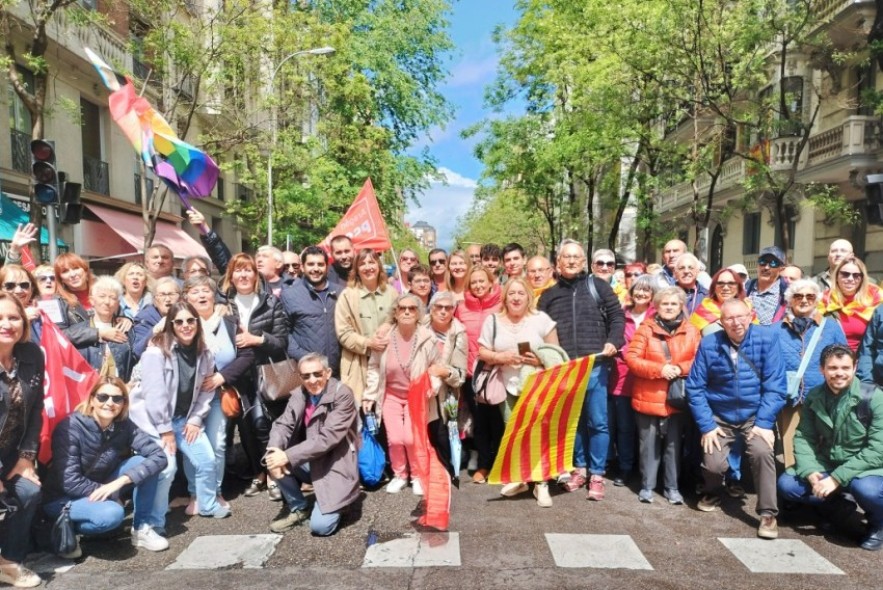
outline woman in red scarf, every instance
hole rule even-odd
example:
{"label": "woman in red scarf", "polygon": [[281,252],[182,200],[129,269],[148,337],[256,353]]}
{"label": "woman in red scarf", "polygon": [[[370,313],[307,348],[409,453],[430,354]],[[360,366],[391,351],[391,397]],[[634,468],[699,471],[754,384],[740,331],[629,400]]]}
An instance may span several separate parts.
{"label": "woman in red scarf", "polygon": [[701,331],[702,337],[723,329],[720,323],[721,307],[724,301],[735,298],[744,301],[750,307],[750,302],[746,297],[745,288],[740,276],[735,272],[727,268],[720,270],[715,274],[709,287],[709,297],[705,298],[690,317],[690,323]]}
{"label": "woman in red scarf", "polygon": [[874,310],[881,302],[881,290],[869,281],[866,267],[862,261],[855,257],[847,257],[838,264],[834,272],[834,283],[823,295],[819,308],[822,313],[837,320],[846,336],[849,347],[855,352],[858,348]]}

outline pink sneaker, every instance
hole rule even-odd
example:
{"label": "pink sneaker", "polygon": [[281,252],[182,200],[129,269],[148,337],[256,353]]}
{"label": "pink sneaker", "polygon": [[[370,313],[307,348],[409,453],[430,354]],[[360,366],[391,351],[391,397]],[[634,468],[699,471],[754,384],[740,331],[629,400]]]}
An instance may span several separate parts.
{"label": "pink sneaker", "polygon": [[586,477],[579,470],[575,470],[570,473],[570,479],[566,481],[563,485],[564,489],[568,492],[574,492],[581,488],[586,482]]}
{"label": "pink sneaker", "polygon": [[605,483],[603,477],[599,475],[592,475],[588,483],[588,489],[587,500],[598,501],[603,500],[605,493]]}

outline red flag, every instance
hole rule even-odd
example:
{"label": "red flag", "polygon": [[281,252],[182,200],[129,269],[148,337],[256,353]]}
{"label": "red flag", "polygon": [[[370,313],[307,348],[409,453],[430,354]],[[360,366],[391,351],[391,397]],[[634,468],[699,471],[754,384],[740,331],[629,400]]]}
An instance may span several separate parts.
{"label": "red flag", "polygon": [[353,203],[330,234],[326,238],[321,245],[325,250],[330,252],[330,239],[337,235],[347,235],[352,241],[355,249],[370,248],[380,251],[391,249],[391,243],[385,223],[378,204],[371,180],[368,178]]}
{"label": "red flag", "polygon": [[56,425],[73,411],[78,404],[87,399],[90,391],[98,379],[98,374],[46,314],[42,313],[42,330],[40,344],[45,356],[44,411],[44,417],[40,440],[39,462],[46,464],[51,460],[51,436]]}
{"label": "red flag", "polygon": [[432,390],[429,373],[425,372],[421,377],[411,382],[408,395],[408,407],[412,426],[413,444],[408,447],[408,456],[411,461],[411,469],[424,487],[425,513],[418,518],[418,524],[440,530],[448,530],[450,515],[451,486],[450,475],[438,458],[435,450],[429,441],[427,428],[428,414],[427,403],[428,395]]}
{"label": "red flag", "polygon": [[32,273],[36,268],[36,263],[32,255],[28,246],[23,246],[20,251],[21,255],[21,266]]}

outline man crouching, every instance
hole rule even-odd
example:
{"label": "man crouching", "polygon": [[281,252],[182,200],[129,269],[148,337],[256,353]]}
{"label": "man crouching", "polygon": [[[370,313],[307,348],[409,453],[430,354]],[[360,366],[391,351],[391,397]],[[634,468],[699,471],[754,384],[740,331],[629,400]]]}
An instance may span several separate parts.
{"label": "man crouching", "polygon": [[[312,533],[318,536],[329,536],[337,530],[341,519],[340,511],[359,497],[360,492],[357,459],[357,413],[354,394],[350,388],[331,377],[332,371],[325,356],[311,352],[300,359],[298,366],[303,385],[294,390],[282,415],[273,423],[265,459],[270,476],[276,481],[290,512],[273,521],[270,526],[271,531],[281,533],[309,519]],[[308,503],[300,489],[303,483],[312,483],[316,499],[311,515],[307,511]]]}

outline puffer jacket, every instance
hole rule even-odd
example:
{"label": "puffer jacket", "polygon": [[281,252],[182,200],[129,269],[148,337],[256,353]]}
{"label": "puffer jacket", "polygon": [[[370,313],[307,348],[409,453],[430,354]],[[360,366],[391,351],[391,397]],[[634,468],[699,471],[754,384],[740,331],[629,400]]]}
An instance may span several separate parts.
{"label": "puffer jacket", "polygon": [[[731,342],[724,331],[708,335],[701,340],[694,362],[686,382],[686,388],[689,405],[701,433],[708,433],[717,427],[716,418],[733,425],[742,424],[753,418],[756,426],[766,429],[772,429],[778,414],[784,405],[786,397],[786,380],[784,364],[776,331],[769,326],[758,326],[751,324],[739,348],[741,355],[736,355],[735,364],[731,357]],[[760,378],[742,356],[748,357],[758,370]]]}
{"label": "puffer jacket", "polygon": [[[571,279],[560,278],[557,284],[548,289],[540,298],[538,309],[545,312],[555,321],[560,344],[572,359],[600,352],[608,341],[619,350],[624,344],[625,317],[620,303],[612,288],[607,282],[596,277],[581,274]],[[588,289],[587,280],[592,280],[600,300],[596,302]],[[609,363],[611,359],[600,356],[595,360]],[[606,312],[606,322],[600,309],[602,306]]]}
{"label": "puffer jacket", "polygon": [[109,429],[103,431],[96,420],[79,412],[74,412],[62,420],[54,430],[52,438],[53,459],[50,468],[47,486],[47,500],[63,497],[77,499],[87,497],[100,486],[113,480],[115,472],[124,461],[135,454],[145,457],[143,461],[121,474],[129,477],[136,486],[149,477],[160,473],[167,465],[166,455],[155,441],[141,430],[129,419],[115,421]]}
{"label": "puffer jacket", "polygon": [[58,303],[60,310],[62,321],[56,324],[75,347],[79,348],[96,344],[99,340],[98,330],[91,325],[89,321],[91,314],[84,309],[82,305],[78,304],[72,307],[63,299],[55,295],[55,299]]}
{"label": "puffer jacket", "polygon": [[135,336],[133,350],[136,358],[140,358],[146,349],[153,334],[153,329],[163,317],[155,305],[151,305],[141,310],[136,316],[133,329]]}
{"label": "puffer jacket", "polygon": [[[637,330],[638,326],[626,307],[624,307],[625,322],[624,335],[624,345],[617,353],[614,359],[608,379],[608,394],[616,396],[622,395],[630,397],[633,386],[633,378],[629,371],[625,356],[626,356],[629,345]],[[652,318],[656,312],[651,304],[645,314],[644,319]]]}
{"label": "puffer jacket", "polygon": [[230,250],[217,233],[213,229],[204,234],[200,233],[200,240],[209,256],[210,259],[215,265],[222,276],[226,273],[228,264],[232,257]]}
{"label": "puffer jacket", "polygon": [[468,348],[467,361],[467,375],[472,376],[478,356],[479,346],[478,342],[483,324],[486,318],[500,310],[501,304],[501,288],[499,284],[495,283],[488,294],[480,300],[467,290],[464,294],[464,301],[458,305],[455,311],[455,318],[463,324],[467,335]]}
{"label": "puffer jacket", "polygon": [[[790,312],[782,321],[773,326],[782,351],[782,357],[786,371],[797,372],[810,341],[817,330],[822,320],[821,313],[815,312],[812,322],[803,335],[798,333],[793,323],[793,316]],[[833,344],[847,344],[846,338],[839,323],[832,318],[828,318],[825,322],[822,332],[810,358],[802,379],[801,385],[796,399],[792,400],[795,405],[803,400],[807,392],[815,387],[824,383],[824,378],[821,373],[819,362],[822,350],[827,346]]]}
{"label": "puffer jacket", "polygon": [[[272,361],[283,360],[285,353],[289,330],[289,322],[280,300],[266,292],[259,292],[258,297],[258,304],[249,319],[248,332],[255,335],[264,337],[264,342],[254,348],[256,365],[262,365]],[[237,325],[241,325],[237,304],[233,302],[231,297],[229,307]]]}
{"label": "puffer jacket", "polygon": [[826,472],[845,488],[856,477],[883,475],[883,392],[877,388],[869,402],[871,421],[866,427],[859,418],[855,409],[861,401],[860,381],[854,378],[849,388],[839,394],[841,398],[835,407],[833,416],[826,410],[825,397],[833,395],[825,384],[811,390],[806,396],[794,442],[797,475],[804,478],[815,472]]}
{"label": "puffer jacket", "polygon": [[626,360],[633,380],[632,393],[632,406],[635,411],[647,415],[664,417],[679,412],[666,403],[669,381],[662,377],[662,369],[668,362],[663,351],[662,344],[663,339],[668,345],[673,364],[679,367],[683,376],[689,375],[701,338],[699,330],[686,319],[681,324],[671,335],[657,323],[654,318],[647,318],[639,326],[626,351]]}
{"label": "puffer jacket", "polygon": [[320,353],[326,356],[336,378],[340,373],[340,344],[337,339],[335,328],[335,308],[339,292],[336,286],[329,282],[324,296],[316,291],[307,280],[299,280],[290,287],[283,290],[281,298],[284,312],[288,317],[290,328],[287,342],[288,356],[297,361],[310,352]]}
{"label": "puffer jacket", "polygon": [[883,385],[883,306],[878,306],[872,315],[858,350],[857,369],[857,378],[864,382]]}

